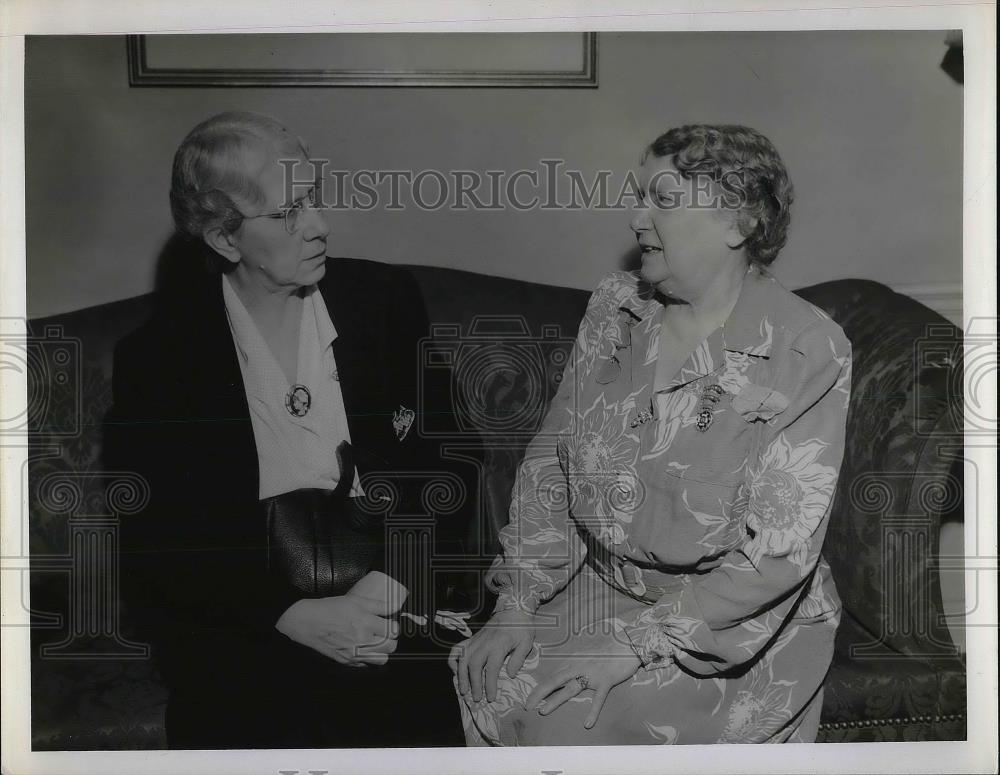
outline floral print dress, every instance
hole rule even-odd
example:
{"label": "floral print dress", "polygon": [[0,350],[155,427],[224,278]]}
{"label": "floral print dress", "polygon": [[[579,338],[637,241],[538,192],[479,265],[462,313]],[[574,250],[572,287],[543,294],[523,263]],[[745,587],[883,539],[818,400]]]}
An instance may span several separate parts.
{"label": "floral print dress", "polygon": [[[663,306],[635,273],[613,272],[593,292],[559,390],[517,473],[507,525],[500,534],[502,550],[487,575],[487,584],[499,594],[497,610],[518,606],[539,614],[536,642],[519,674],[511,678],[501,669],[496,701],[459,699],[469,745],[622,744],[813,741],[841,605],[821,550],[843,451],[850,382],[851,347],[841,329],[821,311],[786,290],[765,270],[751,269],[729,319],[698,346],[676,374],[657,385],[656,366]],[[524,701],[546,673],[551,656],[582,654],[587,637],[618,638],[633,649],[643,665],[632,678],[612,689],[594,728],[583,728],[594,694],[586,690],[547,716],[524,710]]]}

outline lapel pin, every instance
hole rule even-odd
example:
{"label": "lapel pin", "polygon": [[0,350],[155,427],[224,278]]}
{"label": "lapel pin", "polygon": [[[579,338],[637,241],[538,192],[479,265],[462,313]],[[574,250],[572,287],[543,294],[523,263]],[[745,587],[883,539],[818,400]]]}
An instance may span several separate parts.
{"label": "lapel pin", "polygon": [[392,424],[398,440],[401,441],[405,438],[409,431],[415,418],[415,412],[400,405],[399,409],[394,413]]}

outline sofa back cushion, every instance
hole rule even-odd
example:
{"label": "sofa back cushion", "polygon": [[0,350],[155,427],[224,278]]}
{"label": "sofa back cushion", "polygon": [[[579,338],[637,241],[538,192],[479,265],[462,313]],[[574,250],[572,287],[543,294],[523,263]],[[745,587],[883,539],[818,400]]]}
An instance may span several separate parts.
{"label": "sofa back cushion", "polygon": [[460,428],[468,433],[458,442],[477,447],[484,468],[479,488],[482,506],[476,524],[470,526],[470,544],[479,548],[481,564],[487,566],[498,549],[497,533],[508,522],[508,507],[516,470],[554,394],[571,349],[590,294],[586,291],[549,286],[443,268],[410,266],[427,305],[434,340],[453,371],[451,399]]}
{"label": "sofa back cushion", "polygon": [[849,410],[846,448],[824,550],[846,610],[871,636],[866,642],[853,644],[854,657],[889,658],[898,653],[928,657],[954,651],[942,614],[938,569],[939,533],[942,515],[961,514],[963,494],[962,469],[962,332],[931,309],[876,282],[842,279],[809,287],[796,292],[825,311],[842,326],[853,347],[852,397]]}

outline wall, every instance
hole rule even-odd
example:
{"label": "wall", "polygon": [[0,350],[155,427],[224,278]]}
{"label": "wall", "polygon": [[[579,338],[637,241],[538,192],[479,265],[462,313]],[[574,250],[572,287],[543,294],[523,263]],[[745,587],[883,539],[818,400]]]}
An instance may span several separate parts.
{"label": "wall", "polygon": [[[274,113],[310,141],[313,153],[349,169],[538,169],[540,158],[560,158],[589,177],[602,168],[621,174],[635,165],[642,146],[670,125],[697,121],[743,123],[762,129],[780,149],[798,191],[789,243],[774,269],[791,288],[842,277],[862,277],[947,295],[961,283],[962,207],[962,89],[940,70],[944,33],[933,32],[601,33],[598,90],[299,88],[182,89],[128,87],[125,39],[113,37],[29,38],[26,53],[27,287],[29,316],[52,314],[145,293],[152,288],[156,258],[171,229],[167,201],[171,157],[182,136],[200,119],[223,109],[242,108]],[[592,287],[606,270],[618,266],[634,246],[626,211],[426,212],[410,208],[400,212],[331,212],[330,253],[391,261],[441,265],[565,286]]]}

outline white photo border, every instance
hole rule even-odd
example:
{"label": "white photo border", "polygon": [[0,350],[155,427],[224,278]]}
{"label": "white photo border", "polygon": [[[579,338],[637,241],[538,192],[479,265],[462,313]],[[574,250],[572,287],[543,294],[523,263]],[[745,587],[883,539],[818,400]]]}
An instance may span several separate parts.
{"label": "white photo border", "polygon": [[[300,31],[419,31],[628,30],[963,29],[965,54],[964,163],[964,320],[966,332],[996,331],[996,9],[994,3],[839,2],[834,9],[783,0],[755,3],[726,0],[655,2],[484,2],[333,3],[317,0],[278,5],[263,1],[181,4],[167,0],[133,0],[127,3],[92,0],[8,0],[0,17],[0,110],[3,114],[0,141],[0,305],[4,319],[25,319],[24,138],[23,95],[24,35]],[[27,449],[0,444],[0,506],[2,510],[2,648],[3,700],[2,745],[4,773],[256,772],[307,771],[539,773],[664,772],[773,773],[778,772],[995,772],[997,767],[996,436],[992,437],[968,437],[967,454],[980,473],[977,498],[966,497],[966,546],[980,547],[966,576],[966,600],[978,594],[979,607],[970,615],[967,651],[969,719],[967,742],[766,746],[712,746],[503,749],[344,750],[203,752],[161,751],[30,753],[29,628],[11,625],[11,617],[27,600],[28,588],[18,582],[26,565],[27,512],[20,481]],[[0,374],[0,417],[12,417],[27,402],[24,375],[2,370]],[[996,418],[995,392],[975,392],[985,414]]]}

